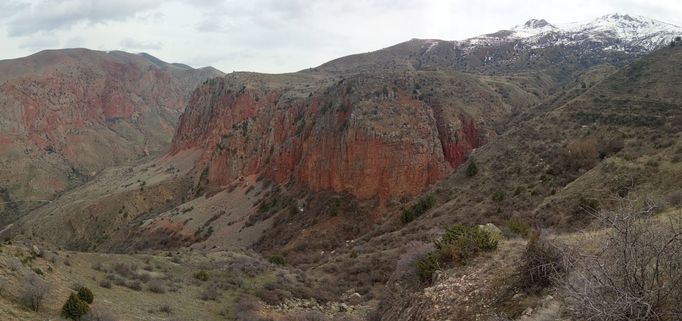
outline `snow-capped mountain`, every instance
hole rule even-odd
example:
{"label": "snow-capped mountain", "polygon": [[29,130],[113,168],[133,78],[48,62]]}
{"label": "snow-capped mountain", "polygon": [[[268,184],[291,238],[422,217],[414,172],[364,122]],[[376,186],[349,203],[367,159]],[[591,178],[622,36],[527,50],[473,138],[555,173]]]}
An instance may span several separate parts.
{"label": "snow-capped mountain", "polygon": [[647,52],[666,44],[682,34],[682,27],[641,16],[622,14],[615,13],[603,16],[590,21],[561,24],[553,24],[541,19],[533,19],[507,30],[499,31],[495,33],[472,38],[459,42],[462,47],[490,46],[508,42],[514,42],[534,48],[542,48],[559,45],[572,46],[580,46],[587,45],[593,49],[610,50],[628,52]]}
{"label": "snow-capped mountain", "polygon": [[644,17],[624,14],[610,14],[589,21],[563,24],[552,23],[542,19],[532,19],[523,24],[504,30],[463,40],[450,41],[438,39],[415,39],[367,54],[355,55],[336,59],[316,69],[339,73],[348,72],[365,72],[389,69],[398,70],[409,68],[420,70],[452,69],[470,72],[497,73],[518,73],[541,70],[551,70],[555,76],[601,64],[609,64],[615,66],[622,66],[662,46],[667,46],[676,38],[682,36],[682,28],[675,25]]}

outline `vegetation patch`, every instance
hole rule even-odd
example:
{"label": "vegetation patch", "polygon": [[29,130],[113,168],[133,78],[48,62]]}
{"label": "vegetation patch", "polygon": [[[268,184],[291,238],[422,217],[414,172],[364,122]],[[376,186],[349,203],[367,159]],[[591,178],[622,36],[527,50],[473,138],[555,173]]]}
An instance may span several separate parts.
{"label": "vegetation patch", "polygon": [[407,224],[423,214],[435,205],[435,199],[432,194],[420,199],[414,204],[410,207],[403,210],[401,214],[401,221],[403,224]]}
{"label": "vegetation patch", "polygon": [[469,225],[457,224],[451,228],[438,240],[434,242],[436,249],[428,254],[423,258],[417,261],[417,274],[421,281],[426,282],[431,280],[435,271],[442,269],[449,263],[466,264],[469,259],[484,251],[491,251],[497,248],[498,242],[495,236],[488,231],[475,225]]}

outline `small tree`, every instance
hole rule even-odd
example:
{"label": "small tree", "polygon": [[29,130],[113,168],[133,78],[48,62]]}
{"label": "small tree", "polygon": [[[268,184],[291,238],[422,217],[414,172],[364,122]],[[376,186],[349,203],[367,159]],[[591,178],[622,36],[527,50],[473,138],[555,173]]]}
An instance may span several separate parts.
{"label": "small tree", "polygon": [[655,217],[657,206],[649,200],[642,205],[634,200],[624,201],[616,210],[599,212],[598,219],[603,225],[606,235],[602,238],[591,240],[593,244],[598,245],[598,250],[588,253],[581,253],[571,260],[571,272],[565,283],[568,302],[573,306],[578,319],[614,321],[623,320],[682,320],[682,254],[682,222],[679,217],[670,217],[665,222]]}
{"label": "small tree", "polygon": [[466,175],[469,177],[475,176],[478,172],[478,168],[474,159],[471,159],[466,169]]}
{"label": "small tree", "polygon": [[92,292],[89,288],[85,287],[80,287],[78,290],[78,297],[85,302],[89,304],[93,304],[94,296]]}
{"label": "small tree", "polygon": [[25,276],[20,296],[25,305],[32,309],[34,311],[38,311],[41,306],[44,299],[48,293],[49,288],[49,284],[39,276],[32,272]]}
{"label": "small tree", "polygon": [[65,303],[62,308],[62,317],[69,319],[75,320],[79,320],[89,311],[89,307],[87,303],[80,299],[76,293],[72,293],[69,297]]}

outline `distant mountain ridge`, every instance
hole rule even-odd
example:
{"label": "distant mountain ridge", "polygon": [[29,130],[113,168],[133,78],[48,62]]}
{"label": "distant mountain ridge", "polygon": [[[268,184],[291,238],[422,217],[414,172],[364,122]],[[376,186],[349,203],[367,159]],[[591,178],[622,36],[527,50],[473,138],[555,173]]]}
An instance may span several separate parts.
{"label": "distant mountain ridge", "polygon": [[602,50],[611,50],[637,52],[647,52],[668,44],[678,36],[682,36],[682,27],[641,16],[614,13],[614,14],[605,15],[589,21],[563,24],[552,24],[543,19],[531,19],[524,24],[516,26],[508,30],[471,38],[461,42],[461,46],[477,46],[494,45],[498,43],[519,40],[532,48],[539,48],[556,45],[582,45],[589,42],[600,43],[604,45]]}
{"label": "distant mountain ridge", "polygon": [[610,14],[585,22],[562,24],[553,24],[543,19],[532,19],[523,24],[504,30],[462,40],[415,39],[373,52],[338,58],[311,70],[338,74],[408,69],[417,70],[451,69],[469,72],[486,73],[517,73],[529,70],[542,70],[555,76],[560,82],[572,79],[564,75],[573,70],[578,70],[593,65],[606,63],[621,66],[658,48],[667,45],[678,36],[682,36],[682,27],[639,16],[623,14]]}
{"label": "distant mountain ridge", "polygon": [[121,51],[104,52],[81,49],[45,50],[23,58],[0,61],[0,192],[0,222],[6,222],[34,204],[29,201],[36,199],[49,199],[56,194],[73,187],[107,167],[162,152],[170,142],[179,115],[183,111],[193,89],[207,79],[224,74],[212,68],[194,69],[187,66],[167,63],[147,54],[133,54]]}

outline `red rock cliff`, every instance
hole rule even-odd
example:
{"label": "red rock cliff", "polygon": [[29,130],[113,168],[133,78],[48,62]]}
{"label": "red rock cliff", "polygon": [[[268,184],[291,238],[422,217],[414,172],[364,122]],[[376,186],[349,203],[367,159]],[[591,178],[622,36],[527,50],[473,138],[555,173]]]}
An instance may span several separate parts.
{"label": "red rock cliff", "polygon": [[[264,175],[278,182],[293,181],[315,191],[327,190],[346,191],[360,198],[406,196],[414,196],[462,163],[470,151],[481,143],[480,132],[475,119],[441,93],[425,94],[414,88],[423,86],[416,83],[430,79],[398,78],[363,75],[320,85],[313,80],[302,80],[294,85],[272,85],[283,82],[272,77],[249,74],[233,74],[223,79],[210,81],[195,91],[185,112],[181,118],[172,146],[172,152],[190,148],[201,148],[205,152],[198,168],[206,171],[208,184],[215,186],[225,186],[241,176]],[[472,104],[488,104],[487,97]]]}
{"label": "red rock cliff", "polygon": [[[68,188],[106,167],[139,158],[151,153],[165,151],[174,133],[177,119],[184,108],[193,89],[205,79],[222,74],[217,72],[187,68],[164,63],[152,57],[121,52],[101,52],[82,49],[44,51],[25,58],[0,61],[0,158],[4,160],[0,165],[0,189],[6,190],[4,202],[22,200],[21,204],[30,204],[24,200],[49,198],[55,193]],[[0,217],[4,213],[0,207]]]}

